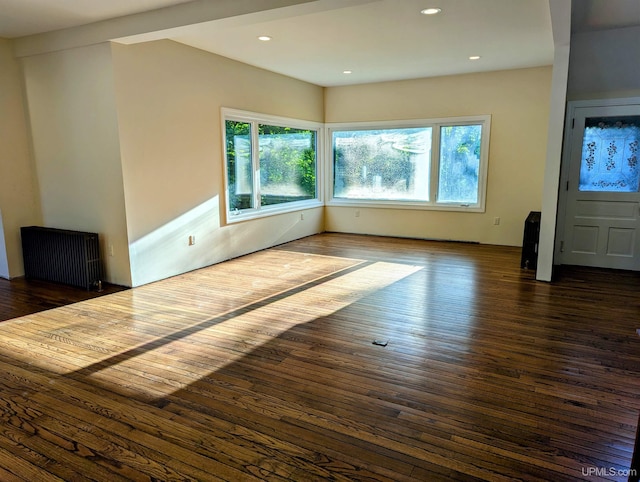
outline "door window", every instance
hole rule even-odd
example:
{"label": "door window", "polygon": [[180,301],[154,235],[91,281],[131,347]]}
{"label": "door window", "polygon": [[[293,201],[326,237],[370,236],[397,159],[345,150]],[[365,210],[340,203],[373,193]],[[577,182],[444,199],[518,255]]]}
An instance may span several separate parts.
{"label": "door window", "polygon": [[586,118],[584,131],[580,172],[579,191],[630,192],[639,192],[640,170],[638,163],[638,154],[640,139],[640,116],[625,116],[623,117],[598,117]]}

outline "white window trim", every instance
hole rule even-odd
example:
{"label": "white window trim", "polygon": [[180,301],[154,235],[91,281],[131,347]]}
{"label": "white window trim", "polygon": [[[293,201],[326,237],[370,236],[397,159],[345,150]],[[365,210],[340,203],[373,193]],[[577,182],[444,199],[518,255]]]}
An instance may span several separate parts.
{"label": "white window trim", "polygon": [[[225,207],[226,224],[231,224],[271,216],[326,206],[445,211],[484,213],[486,209],[487,183],[491,124],[491,115],[485,115],[428,119],[335,123],[322,123],[222,107],[221,118]],[[313,130],[317,132],[316,145],[316,199],[279,204],[240,211],[237,215],[230,212],[228,186],[228,172],[225,131],[227,120],[258,123],[279,126]],[[433,139],[431,154],[431,170],[429,191],[432,198],[429,202],[419,201],[349,199],[333,197],[333,186],[332,131],[340,130],[411,128],[414,127],[431,127]],[[438,179],[437,174],[439,150],[440,127],[444,125],[482,124],[481,156],[478,176],[479,190],[477,203],[473,205],[462,205],[458,203],[439,203],[435,200]],[[253,129],[252,156],[258,156],[257,130]],[[259,196],[259,180],[254,178],[254,196]]]}
{"label": "white window trim", "polygon": [[[337,206],[423,210],[452,211],[485,213],[486,209],[486,199],[491,121],[491,115],[473,116],[395,121],[338,123],[326,123],[325,150],[328,156],[324,160],[326,177],[324,198],[327,206]],[[431,172],[429,189],[431,201],[376,200],[333,198],[333,154],[332,135],[334,131],[378,129],[411,128],[417,127],[432,127],[432,145],[430,165]],[[482,124],[482,134],[480,164],[478,176],[479,190],[477,204],[469,205],[457,203],[438,203],[435,198],[437,192],[439,144],[441,126],[460,125],[467,124]]]}
{"label": "white window trim", "polygon": [[[324,190],[324,172],[323,165],[325,140],[324,142],[325,129],[322,123],[258,113],[222,107],[221,112],[221,120],[224,176],[225,210],[226,223],[231,224],[244,221],[320,207],[324,206],[323,194]],[[264,124],[302,129],[316,130],[316,199],[305,200],[259,207],[240,211],[236,214],[231,213],[229,204],[228,167],[226,145],[226,120]],[[257,129],[252,129],[252,159],[258,159],[258,134]],[[259,176],[254,176],[253,194],[258,200],[260,196],[259,185]]]}

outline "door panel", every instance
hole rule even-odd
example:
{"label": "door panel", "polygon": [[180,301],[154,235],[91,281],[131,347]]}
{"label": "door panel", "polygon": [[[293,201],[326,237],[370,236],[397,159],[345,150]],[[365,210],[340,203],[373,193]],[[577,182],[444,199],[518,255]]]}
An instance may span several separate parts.
{"label": "door panel", "polygon": [[566,197],[566,210],[561,255],[561,263],[619,269],[640,269],[640,185],[640,166],[638,161],[640,138],[640,105],[624,106],[610,106],[575,108],[570,142],[569,173]]}
{"label": "door panel", "polygon": [[609,229],[607,248],[607,255],[612,256],[618,256],[630,258],[634,256],[635,234],[635,229],[626,229],[613,227]]}
{"label": "door panel", "polygon": [[580,254],[593,255],[597,253],[598,240],[599,236],[599,226],[592,226],[574,225],[573,232],[575,241],[571,251],[574,254]]}
{"label": "door panel", "polygon": [[621,202],[597,200],[578,199],[576,202],[576,216],[595,218],[607,218],[630,219],[635,219],[636,212],[638,209],[638,204],[634,202]]}

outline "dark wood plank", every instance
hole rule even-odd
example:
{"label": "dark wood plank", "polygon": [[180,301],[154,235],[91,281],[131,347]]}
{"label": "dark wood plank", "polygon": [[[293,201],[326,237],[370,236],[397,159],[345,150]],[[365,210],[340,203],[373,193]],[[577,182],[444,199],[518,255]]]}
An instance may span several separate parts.
{"label": "dark wood plank", "polygon": [[[466,480],[626,480],[633,452],[640,402],[639,274],[564,266],[553,283],[536,282],[532,271],[520,270],[520,250],[516,248],[325,233],[139,288],[79,299],[55,288],[6,294],[0,306],[10,306],[12,296],[49,309],[0,322],[0,480],[146,480],[159,479],[236,480],[378,480],[383,481]],[[372,344],[375,339],[389,341],[385,347]]]}

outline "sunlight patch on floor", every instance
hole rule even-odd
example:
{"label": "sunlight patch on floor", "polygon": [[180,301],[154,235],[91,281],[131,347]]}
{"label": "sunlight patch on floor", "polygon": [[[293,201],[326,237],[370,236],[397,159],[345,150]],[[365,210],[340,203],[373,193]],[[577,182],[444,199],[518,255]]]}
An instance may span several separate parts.
{"label": "sunlight patch on floor", "polygon": [[[91,377],[106,383],[122,384],[123,373],[136,378],[136,391],[147,385],[152,397],[165,396],[239,360],[297,325],[315,322],[418,271],[421,267],[379,262],[361,268],[292,294],[284,296],[215,324],[163,344],[158,348],[143,352],[104,369],[91,373]],[[161,376],[158,371],[164,369]]]}
{"label": "sunlight patch on floor", "polygon": [[244,357],[299,324],[313,323],[422,269],[418,266],[384,262],[367,263],[361,260],[288,252],[262,252],[159,282],[161,289],[155,284],[133,289],[8,321],[0,325],[0,350],[9,356],[50,372],[53,380],[59,375],[86,378],[115,387],[119,392],[146,397],[163,396],[182,388]]}

